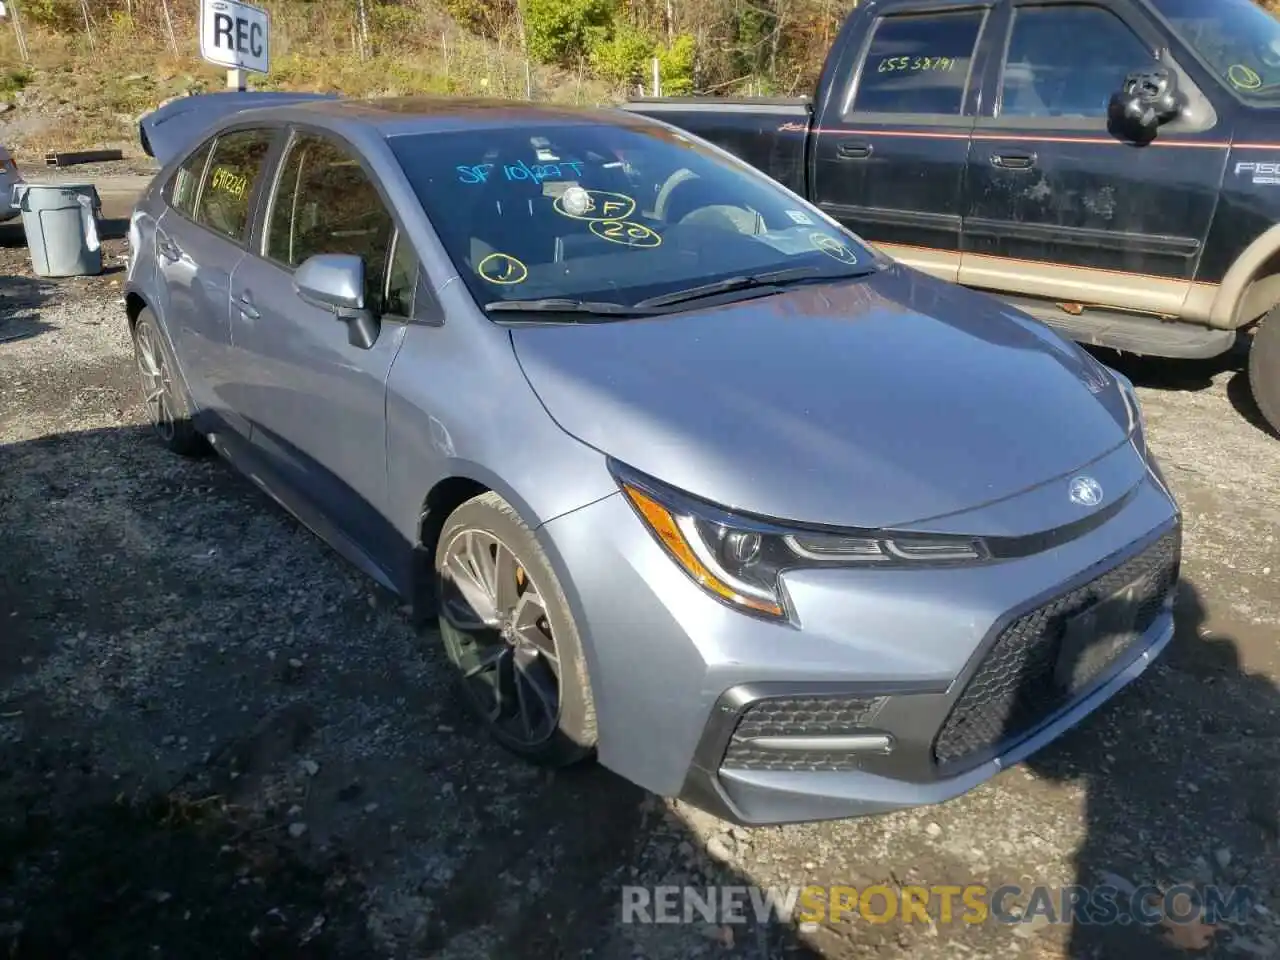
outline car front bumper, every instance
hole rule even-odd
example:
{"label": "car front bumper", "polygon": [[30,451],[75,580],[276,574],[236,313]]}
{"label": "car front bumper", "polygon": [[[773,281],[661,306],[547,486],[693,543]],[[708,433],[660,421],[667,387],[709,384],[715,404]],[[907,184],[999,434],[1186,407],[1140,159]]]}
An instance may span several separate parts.
{"label": "car front bumper", "polygon": [[[993,564],[933,570],[803,570],[784,575],[798,623],[774,623],[744,615],[710,598],[673,563],[620,496],[612,496],[548,523],[541,532],[582,633],[598,718],[601,763],[655,793],[683,798],[732,822],[764,824],[851,817],[944,801],[967,791],[1061,735],[1141,673],[1173,637],[1172,601],[1181,557],[1181,527],[1176,505],[1152,473],[1104,523],[1049,549]],[[1064,694],[1053,680],[1066,619],[1088,610],[1126,586],[1139,594],[1138,629],[1098,656],[1080,684]]]}

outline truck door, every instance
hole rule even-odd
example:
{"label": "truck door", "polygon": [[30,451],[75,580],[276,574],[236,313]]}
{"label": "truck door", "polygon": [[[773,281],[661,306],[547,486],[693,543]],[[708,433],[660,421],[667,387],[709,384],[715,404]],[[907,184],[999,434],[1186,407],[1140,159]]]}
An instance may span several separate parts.
{"label": "truck door", "polygon": [[1228,140],[1208,102],[1183,73],[1178,82],[1195,107],[1162,129],[1149,146],[1136,146],[1108,132],[1107,103],[1129,72],[1152,67],[1163,39],[1141,9],[1125,0],[1086,2],[1012,0],[999,55],[991,59],[984,86],[993,91],[974,129],[967,176],[961,283],[1034,298],[1189,317],[1196,312],[1192,282],[1217,198]]}
{"label": "truck door", "polygon": [[957,278],[960,252],[963,177],[978,100],[979,48],[990,8],[979,3],[939,10],[936,3],[921,4],[916,0],[892,0],[875,8],[859,39],[850,40],[842,61],[830,71],[830,87],[820,108],[811,158],[812,197],[822,209],[895,258],[950,280]]}

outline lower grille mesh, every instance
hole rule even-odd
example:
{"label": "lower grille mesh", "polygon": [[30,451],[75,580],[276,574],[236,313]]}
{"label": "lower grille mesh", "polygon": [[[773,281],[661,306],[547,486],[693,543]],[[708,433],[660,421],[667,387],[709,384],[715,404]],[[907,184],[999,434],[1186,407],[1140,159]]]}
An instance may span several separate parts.
{"label": "lower grille mesh", "polygon": [[750,705],[740,718],[722,764],[724,768],[759,770],[803,771],[812,770],[852,770],[857,768],[858,756],[849,753],[767,749],[751,742],[755,738],[787,736],[839,736],[866,732],[883,701],[871,698],[827,697],[788,697],[760,700]]}
{"label": "lower grille mesh", "polygon": [[[1127,656],[1156,619],[1177,582],[1182,532],[1174,530],[1140,553],[1084,585],[1062,595],[1018,619],[1005,628],[960,696],[934,742],[934,756],[939,764],[952,764],[993,750],[1003,743],[1030,731],[1078,697]],[[1067,620],[1132,584],[1136,584],[1137,613],[1134,630],[1122,642],[1091,657],[1074,690],[1064,690],[1055,683],[1054,674]]]}

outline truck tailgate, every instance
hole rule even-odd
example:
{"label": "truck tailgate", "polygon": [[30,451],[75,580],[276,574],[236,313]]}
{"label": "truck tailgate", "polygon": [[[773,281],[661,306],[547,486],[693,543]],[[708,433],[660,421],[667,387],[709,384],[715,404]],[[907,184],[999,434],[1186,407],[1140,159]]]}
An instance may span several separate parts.
{"label": "truck tailgate", "polygon": [[806,143],[812,116],[811,98],[757,98],[735,99],[711,97],[673,97],[669,98],[638,98],[621,105],[622,109],[664,121],[712,142],[747,162],[802,196],[806,196]]}

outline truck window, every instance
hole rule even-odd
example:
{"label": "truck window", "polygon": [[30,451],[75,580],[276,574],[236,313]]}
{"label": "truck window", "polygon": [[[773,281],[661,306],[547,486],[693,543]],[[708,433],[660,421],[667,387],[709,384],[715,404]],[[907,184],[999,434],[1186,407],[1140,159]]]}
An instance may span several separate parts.
{"label": "truck window", "polygon": [[983,10],[973,10],[932,14],[883,17],[877,22],[862,69],[851,112],[959,115],[967,85],[970,63],[984,16]]}
{"label": "truck window", "polygon": [[1003,69],[999,115],[1003,117],[1044,117],[1105,118],[1110,95],[1119,90],[1127,73],[1153,62],[1153,53],[1119,17],[1104,8],[1088,5],[1017,7],[1014,16]]}

